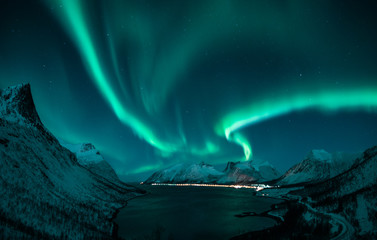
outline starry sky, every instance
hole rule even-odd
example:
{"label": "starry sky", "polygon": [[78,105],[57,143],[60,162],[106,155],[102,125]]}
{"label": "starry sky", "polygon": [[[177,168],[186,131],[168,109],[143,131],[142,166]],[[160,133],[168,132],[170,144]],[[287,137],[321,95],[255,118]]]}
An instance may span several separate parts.
{"label": "starry sky", "polygon": [[26,82],[31,83],[34,100],[42,121],[53,134],[62,140],[73,143],[90,142],[96,146],[123,179],[132,180],[147,176],[154,171],[181,162],[205,162],[216,165],[232,161],[268,161],[282,172],[301,160],[312,149],[324,149],[330,152],[336,151],[357,152],[377,144],[377,3],[373,1],[312,1],[290,0],[285,1],[221,0],[160,1],[148,0],[35,0],[1,0],[0,5],[0,88]]}

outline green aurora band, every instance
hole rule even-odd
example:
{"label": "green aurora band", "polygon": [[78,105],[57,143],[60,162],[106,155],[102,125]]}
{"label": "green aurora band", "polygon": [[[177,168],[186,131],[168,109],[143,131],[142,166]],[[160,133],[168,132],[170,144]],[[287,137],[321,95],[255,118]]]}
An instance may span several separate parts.
{"label": "green aurora band", "polygon": [[178,150],[179,145],[162,141],[155,135],[151,128],[138,119],[135,115],[128,111],[117,96],[107,76],[96,51],[84,17],[84,11],[80,1],[74,0],[66,0],[62,11],[63,15],[59,18],[66,29],[70,34],[72,38],[75,42],[79,51],[94,82],[103,96],[108,102],[114,112],[120,121],[132,128],[135,133],[140,137],[145,139],[148,143],[164,152],[174,152]]}
{"label": "green aurora band", "polygon": [[[117,29],[110,23],[117,22],[126,22],[125,14],[120,11],[126,8],[119,8],[113,15],[109,14],[105,16],[105,27],[110,33],[115,35],[114,39],[108,39],[108,53],[111,59],[112,69],[107,68],[97,49],[101,49],[97,44],[91,31],[85,2],[78,0],[45,0],[47,5],[64,3],[63,7],[59,10],[58,19],[73,40],[81,56],[87,71],[99,91],[119,120],[134,131],[136,135],[160,151],[162,156],[169,156],[176,152],[183,152],[198,156],[216,154],[221,150],[214,142],[204,136],[204,147],[188,147],[183,130],[179,129],[178,137],[174,138],[161,137],[152,123],[146,121],[133,110],[136,107],[122,100],[129,98],[127,93],[133,92],[143,106],[145,115],[152,119],[164,104],[173,87],[195,59],[195,54],[219,38],[225,39],[231,31],[226,20],[232,9],[227,1],[222,1],[214,7],[214,12],[223,13],[222,17],[206,21],[206,17],[198,20],[199,24],[194,33],[177,37],[176,42],[164,52],[162,59],[153,62],[153,53],[156,43],[153,39],[155,33],[147,18],[140,12],[134,11],[135,15],[139,14],[134,27],[126,27],[126,31]],[[251,145],[246,137],[240,133],[241,129],[259,122],[293,112],[311,109],[323,111],[334,111],[360,109],[368,111],[376,111],[377,103],[377,91],[375,87],[334,90],[328,90],[320,92],[295,92],[288,96],[281,96],[272,100],[266,99],[257,101],[249,99],[250,103],[243,107],[225,115],[214,127],[215,134],[241,146],[244,152],[245,160],[251,160],[253,156]],[[125,39],[134,42],[140,42],[135,51],[140,52],[131,66],[130,80],[121,75],[117,55],[118,47]],[[246,31],[245,36],[252,38],[269,27],[273,36],[277,38],[285,36],[285,32],[275,25],[277,21],[256,21],[258,13],[255,9],[254,29]],[[150,165],[136,169],[135,173],[144,172],[164,165],[160,162],[156,165]],[[284,16],[271,11],[271,16],[265,19],[283,18]],[[132,90],[124,83],[131,80],[137,82],[132,85]],[[111,81],[115,75],[118,84]],[[123,95],[119,95],[118,88],[122,90]],[[213,23],[218,22],[217,28]],[[140,91],[141,86],[145,91]],[[290,26],[289,22],[285,25]]]}
{"label": "green aurora band", "polygon": [[247,140],[239,135],[238,131],[243,128],[257,123],[266,120],[296,111],[311,109],[326,111],[353,110],[360,109],[368,111],[377,111],[377,89],[369,87],[370,88],[365,88],[337,91],[323,91],[318,93],[304,94],[299,94],[288,97],[274,99],[274,101],[266,101],[254,102],[248,106],[226,115],[216,127],[216,131],[219,135],[223,135],[230,141],[232,141],[240,145],[244,148],[246,159],[248,159],[248,153],[251,152],[251,148]]}
{"label": "green aurora band", "polygon": [[243,148],[245,157],[245,161],[251,160],[252,158],[252,149],[250,144],[248,140],[239,132],[235,132],[227,139],[238,144]]}
{"label": "green aurora band", "polygon": [[[134,28],[128,27],[126,32],[119,32],[119,29],[112,29],[111,22],[127,22],[125,12],[116,12],[112,16],[106,15],[105,23],[107,30],[117,36],[108,41],[109,52],[115,77],[118,81],[117,87],[121,87],[123,95],[118,96],[115,88],[112,84],[103,60],[99,57],[93,34],[89,31],[90,27],[87,19],[85,2],[78,0],[67,0],[63,2],[59,0],[46,0],[47,5],[53,4],[61,6],[58,15],[58,19],[75,43],[85,65],[86,69],[97,88],[120,121],[132,129],[136,135],[143,139],[152,146],[160,150],[162,156],[168,157],[175,152],[182,152],[197,156],[204,156],[219,153],[219,147],[208,139],[204,141],[204,147],[188,146],[182,130],[179,134],[179,138],[164,140],[155,133],[154,128],[140,118],[123,102],[121,97],[127,98],[130,91],[137,92],[149,117],[158,110],[165,100],[168,93],[175,81],[179,80],[179,76],[188,66],[193,59],[194,53],[200,50],[202,46],[210,45],[220,35],[225,36],[232,30],[220,31],[222,24],[227,24],[224,17],[219,25],[217,18],[209,22],[204,19],[199,19],[200,26],[195,33],[178,40],[176,45],[159,61],[157,67],[151,61],[152,57],[148,53],[152,47],[145,42],[153,43],[151,36],[151,28],[143,15],[139,13],[137,21],[133,22]],[[125,37],[135,41],[140,41],[138,61],[132,68],[135,72],[133,78],[139,79],[137,84],[145,90],[151,89],[146,93],[138,88],[128,89],[124,84],[125,79],[120,74],[116,48],[123,43]],[[214,11],[226,15],[231,13],[229,3],[221,0],[221,3],[216,5]],[[127,9],[127,5],[120,8],[110,3],[112,10]],[[153,78],[145,74],[156,68]],[[245,142],[245,138],[241,137],[235,142]],[[213,7],[204,4],[203,10]],[[240,144],[244,148],[249,144]],[[159,80],[151,82],[150,78]],[[207,38],[201,38],[204,34]]]}

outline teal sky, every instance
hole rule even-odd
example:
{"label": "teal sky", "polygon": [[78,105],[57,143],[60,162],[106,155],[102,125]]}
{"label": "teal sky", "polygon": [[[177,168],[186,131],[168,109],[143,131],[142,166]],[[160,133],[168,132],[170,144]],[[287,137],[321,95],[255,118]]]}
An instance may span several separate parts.
{"label": "teal sky", "polygon": [[299,161],[313,148],[322,148],[328,151],[360,151],[377,144],[377,15],[377,4],[373,1],[243,1],[214,0],[210,1],[123,1],[43,0],[37,1],[5,0],[0,3],[0,88],[29,81],[37,108],[42,120],[55,136],[72,143],[92,142],[121,175],[128,180],[137,179],[159,169],[180,162],[207,162],[211,164],[222,164],[228,161],[267,160],[282,172]]}

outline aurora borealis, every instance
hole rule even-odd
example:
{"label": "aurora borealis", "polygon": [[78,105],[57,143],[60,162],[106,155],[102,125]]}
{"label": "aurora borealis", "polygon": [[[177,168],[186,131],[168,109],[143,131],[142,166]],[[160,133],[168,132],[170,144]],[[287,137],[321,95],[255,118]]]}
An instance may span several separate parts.
{"label": "aurora borealis", "polygon": [[72,143],[91,142],[102,152],[120,175],[145,173],[182,161],[204,161],[214,165],[229,161],[261,159],[268,161],[282,171],[301,160],[309,150],[320,147],[329,151],[360,151],[377,143],[377,28],[376,3],[372,1],[246,1],[163,1],[45,0],[35,1],[7,0],[0,3],[0,88],[24,82],[30,82],[36,106],[42,120],[55,136]]}

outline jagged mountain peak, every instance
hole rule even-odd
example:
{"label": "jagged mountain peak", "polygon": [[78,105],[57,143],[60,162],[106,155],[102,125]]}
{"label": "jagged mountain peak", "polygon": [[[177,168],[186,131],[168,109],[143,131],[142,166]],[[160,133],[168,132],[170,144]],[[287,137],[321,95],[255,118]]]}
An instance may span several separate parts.
{"label": "jagged mountain peak", "polygon": [[262,167],[265,167],[274,168],[268,161],[256,160],[252,160],[248,161],[242,161],[232,162],[228,162],[224,172],[226,172],[234,168],[252,168],[256,171],[260,171],[261,166]]}
{"label": "jagged mountain peak", "polygon": [[38,114],[36,110],[32,96],[30,84],[26,83],[27,84],[21,84],[4,89],[0,90],[0,113],[1,117],[7,120],[12,122],[16,122],[21,124],[24,123],[41,126],[42,124]]}
{"label": "jagged mountain peak", "polygon": [[234,162],[229,161],[227,164],[226,169],[225,167],[224,172],[226,172],[230,170],[240,163],[242,163],[240,161]]}
{"label": "jagged mountain peak", "polygon": [[145,183],[157,183],[155,182],[164,183],[212,183],[216,181],[218,177],[223,175],[223,173],[217,170],[211,165],[210,165],[203,162],[199,163],[191,163],[193,164],[185,163],[181,163],[177,164],[165,169],[156,172],[145,181]]}
{"label": "jagged mountain peak", "polygon": [[91,150],[95,150],[96,149],[94,145],[90,143],[85,143],[81,144],[81,147],[80,152],[86,152]]}
{"label": "jagged mountain peak", "polygon": [[114,170],[111,166],[103,157],[93,144],[89,143],[75,144],[71,144],[64,141],[60,139],[60,144],[75,154],[78,160],[79,164],[80,164],[90,170],[90,171],[99,175],[114,182],[118,182],[119,179]]}
{"label": "jagged mountain peak", "polygon": [[92,143],[84,143],[74,144],[68,143],[60,139],[59,140],[60,144],[72,152],[75,153],[78,159],[80,164],[97,163],[103,161],[105,161],[101,154],[100,153],[95,147]]}
{"label": "jagged mountain peak", "polygon": [[271,180],[278,178],[280,174],[271,164],[266,161],[256,160],[241,162],[240,161],[236,162],[228,162],[228,163],[224,171],[223,171],[225,175],[217,182],[229,184],[232,183],[240,183],[244,184],[258,182],[263,182]]}
{"label": "jagged mountain peak", "polygon": [[341,152],[329,153],[323,149],[321,150],[311,150],[308,154],[304,160],[292,167],[284,174],[278,184],[286,185],[311,182],[316,182],[333,177],[343,172],[348,169],[354,164],[356,159],[359,157],[360,153],[345,153]]}
{"label": "jagged mountain peak", "polygon": [[332,154],[322,149],[313,149],[307,154],[306,159],[319,161],[326,162],[331,161],[332,159]]}

